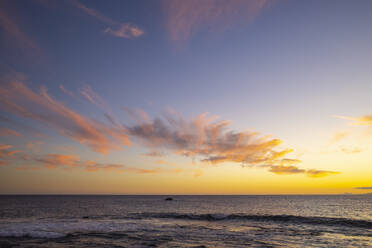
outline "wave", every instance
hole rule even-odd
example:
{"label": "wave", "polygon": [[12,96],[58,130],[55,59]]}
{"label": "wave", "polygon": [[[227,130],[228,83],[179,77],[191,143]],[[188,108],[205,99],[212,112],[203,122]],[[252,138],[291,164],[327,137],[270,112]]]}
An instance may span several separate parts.
{"label": "wave", "polygon": [[138,230],[139,226],[135,223],[131,223],[115,222],[107,220],[105,221],[97,221],[93,220],[83,221],[78,221],[74,220],[64,221],[51,220],[45,221],[38,221],[34,220],[29,222],[16,222],[0,223],[0,237],[18,237],[41,238],[60,238],[65,237],[73,233],[94,233],[119,232],[134,231]]}
{"label": "wave", "polygon": [[298,224],[320,225],[335,226],[342,226],[351,227],[372,229],[372,221],[351,219],[344,218],[322,217],[312,217],[289,215],[257,215],[235,214],[226,215],[222,214],[191,214],[169,213],[144,213],[140,214],[131,215],[136,218],[164,218],[175,219],[196,220],[211,221],[234,220],[264,221],[269,222],[282,222]]}

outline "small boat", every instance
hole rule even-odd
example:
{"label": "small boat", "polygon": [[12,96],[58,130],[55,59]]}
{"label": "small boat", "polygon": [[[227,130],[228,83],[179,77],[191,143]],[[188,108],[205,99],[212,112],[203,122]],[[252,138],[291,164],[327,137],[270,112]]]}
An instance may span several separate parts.
{"label": "small boat", "polygon": [[164,199],[166,200],[164,201],[172,201],[174,199],[170,197],[168,197]]}

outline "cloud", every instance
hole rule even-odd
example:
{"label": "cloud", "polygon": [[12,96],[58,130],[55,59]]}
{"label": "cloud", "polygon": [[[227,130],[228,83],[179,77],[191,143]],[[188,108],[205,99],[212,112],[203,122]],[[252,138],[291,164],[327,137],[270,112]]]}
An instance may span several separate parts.
{"label": "cloud", "polygon": [[190,37],[199,32],[207,30],[209,31],[214,30],[225,30],[237,23],[249,23],[266,7],[273,1],[266,0],[252,0],[248,1],[244,0],[205,0],[201,1],[197,0],[189,0],[185,1],[181,0],[163,0],[164,12],[166,16],[167,27],[171,40],[182,43],[190,39]]}
{"label": "cloud", "polygon": [[8,161],[4,161],[0,160],[0,167],[8,165],[10,163]]}
{"label": "cloud", "polygon": [[164,155],[164,154],[159,152],[153,151],[154,152],[149,152],[141,155],[144,155],[142,156],[155,157],[163,157]]}
{"label": "cloud", "polygon": [[278,139],[272,139],[267,136],[260,137],[257,132],[236,132],[228,130],[230,122],[225,120],[219,121],[214,121],[217,117],[211,117],[207,114],[203,114],[196,118],[190,121],[185,120],[181,117],[170,114],[165,114],[165,120],[158,118],[151,120],[146,119],[138,120],[142,117],[137,116],[137,125],[127,127],[127,129],[132,136],[136,137],[146,145],[151,148],[160,148],[167,149],[184,156],[200,157],[202,161],[207,161],[215,164],[225,162],[234,162],[253,165],[260,164],[270,164],[276,162],[281,158],[293,151],[290,149],[280,149],[279,147],[282,141]]}
{"label": "cloud", "polygon": [[74,97],[74,93],[68,90],[62,85],[59,86],[62,91],[66,94],[72,97]]}
{"label": "cloud", "polygon": [[43,158],[36,159],[36,161],[42,163],[45,167],[49,168],[64,167],[79,167],[79,163],[80,161],[79,156],[75,155],[55,154],[48,154],[48,155],[41,157]]}
{"label": "cloud", "polygon": [[108,105],[104,100],[104,99],[97,94],[89,85],[85,85],[84,87],[79,90],[79,92],[91,102],[99,107],[104,110],[108,110],[109,109]]}
{"label": "cloud", "polygon": [[6,128],[0,128],[0,136],[15,136],[19,137],[23,135],[22,134],[12,129]]}
{"label": "cloud", "polygon": [[102,170],[105,171],[118,171],[122,170],[125,166],[124,165],[106,164],[102,164],[91,160],[85,161],[80,159],[79,155],[69,154],[58,154],[53,153],[49,154],[41,155],[36,155],[22,154],[18,160],[22,161],[28,165],[21,167],[22,170],[46,168],[47,169],[54,169],[58,168],[63,169],[84,169],[88,171],[94,171],[94,172]]}
{"label": "cloud", "polygon": [[110,27],[106,28],[103,33],[107,33],[117,37],[124,38],[133,38],[141,36],[144,34],[144,31],[137,27],[131,24],[121,24],[117,29],[113,29]]}
{"label": "cloud", "polygon": [[9,151],[9,150],[14,147],[12,145],[8,145],[0,144],[0,158],[5,158],[11,156],[15,155],[13,154],[20,152],[17,150],[13,151]]}
{"label": "cloud", "polygon": [[[0,116],[0,122],[4,123],[15,128],[23,130],[22,131],[22,133],[28,134],[41,138],[45,138],[48,136],[37,129],[19,122],[13,120]],[[0,97],[0,101],[1,103],[1,99]],[[1,105],[0,108],[1,110]],[[22,135],[21,132],[20,134]]]}
{"label": "cloud", "polygon": [[[160,149],[172,152],[177,154],[194,158],[199,158],[201,162],[205,162],[216,164],[227,162],[238,163],[249,167],[254,166],[264,168],[268,168],[270,172],[280,175],[299,174],[305,174],[310,177],[319,177],[338,173],[336,172],[326,171],[313,169],[307,170],[299,168],[295,165],[301,163],[301,160],[286,157],[294,150],[281,147],[282,140],[272,138],[269,136],[263,136],[256,132],[242,132],[230,130],[230,121],[220,120],[215,116],[210,116],[206,113],[199,116],[191,120],[186,120],[176,113],[165,113],[164,118],[156,118],[152,121],[143,111],[129,112],[137,122],[137,125],[127,126],[130,135],[137,138],[138,140],[151,149]],[[159,160],[158,163],[163,163],[163,160]]]}
{"label": "cloud", "polygon": [[305,170],[303,169],[299,169],[298,167],[294,166],[287,166],[282,165],[278,166],[271,166],[269,170],[271,172],[280,175],[287,175],[294,174],[305,173]]}
{"label": "cloud", "polygon": [[307,170],[298,168],[297,166],[289,165],[278,165],[280,166],[273,165],[272,167],[271,165],[269,171],[276,174],[281,175],[303,174],[304,174],[309,177],[315,178],[319,178],[331,175],[339,174],[340,172],[311,169]]}
{"label": "cloud", "polygon": [[10,160],[14,159],[14,155],[20,152],[19,150],[11,150],[13,151],[9,150],[13,148],[13,146],[12,145],[8,145],[0,144],[0,166],[4,166],[9,165],[9,160]]}
{"label": "cloud", "polygon": [[351,148],[342,147],[340,148],[343,153],[348,154],[355,154],[360,153],[364,150],[362,149],[357,147]]}
{"label": "cloud", "polygon": [[113,27],[107,27],[103,32],[117,37],[124,38],[135,38],[143,35],[144,31],[138,27],[132,24],[128,23],[122,23],[114,20],[102,14],[96,10],[88,7],[77,0],[73,0],[72,2],[76,8],[77,7],[85,13],[99,20],[104,23],[111,25]]}
{"label": "cloud", "polygon": [[194,176],[197,177],[199,177],[203,175],[203,171],[200,169],[196,169],[194,172]]}
{"label": "cloud", "polygon": [[17,169],[24,170],[31,170],[44,168],[47,169],[82,169],[91,172],[106,171],[122,173],[143,174],[149,174],[168,173],[177,174],[183,172],[183,170],[178,168],[165,169],[161,168],[145,168],[131,167],[123,164],[105,163],[101,163],[91,160],[81,160],[78,155],[68,154],[56,154],[52,154],[40,155],[35,155],[23,154],[17,158],[14,158],[14,162],[16,159],[18,162],[22,161],[27,164],[27,166],[17,167]]}
{"label": "cloud", "polygon": [[337,143],[346,138],[349,136],[350,136],[350,132],[346,131],[342,132],[339,132],[335,134],[332,138],[330,142],[330,144],[333,144]]}
{"label": "cloud", "polygon": [[45,143],[42,141],[37,141],[35,142],[30,142],[25,146],[29,149],[33,149],[37,148],[41,145]]}
{"label": "cloud", "polygon": [[353,189],[367,190],[372,190],[372,187],[356,187]]}
{"label": "cloud", "polygon": [[332,171],[319,170],[313,169],[309,169],[311,170],[307,170],[306,173],[307,176],[315,178],[325,177],[326,176],[340,174],[340,172]]}
{"label": "cloud", "polygon": [[363,125],[372,126],[372,115],[366,115],[361,117],[357,117],[339,116],[334,116],[337,118],[353,121],[353,125]]}
{"label": "cloud", "polygon": [[105,23],[113,25],[118,23],[117,22],[110,18],[105,16],[99,12],[92,8],[90,8],[80,2],[81,1],[75,0],[73,0],[71,1],[73,5],[81,10],[85,13],[91,16],[96,18]]}
{"label": "cloud", "polygon": [[6,6],[5,1],[0,1],[0,28],[2,29],[17,41],[17,43],[24,47],[33,49],[34,51],[36,50],[40,50],[40,49],[36,42],[29,36],[26,33],[16,22],[14,19],[14,15],[10,15],[8,12],[8,6]]}
{"label": "cloud", "polygon": [[11,82],[0,86],[0,108],[11,113],[16,114],[24,118],[31,119],[46,125],[57,131],[62,135],[86,145],[97,152],[105,154],[113,150],[121,149],[122,145],[131,145],[124,126],[112,126],[86,117],[74,111],[51,97],[47,92],[46,88],[42,87],[38,94],[31,90],[23,82],[15,81]]}

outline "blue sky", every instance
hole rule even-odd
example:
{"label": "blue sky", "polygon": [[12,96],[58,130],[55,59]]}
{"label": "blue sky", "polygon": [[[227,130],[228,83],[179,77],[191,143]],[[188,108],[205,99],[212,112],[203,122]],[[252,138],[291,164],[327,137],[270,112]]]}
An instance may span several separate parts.
{"label": "blue sky", "polygon": [[[34,92],[45,86],[49,95],[65,106],[85,116],[101,122],[107,122],[104,114],[109,113],[127,128],[138,123],[127,113],[126,108],[145,111],[153,120],[171,109],[181,114],[187,120],[194,118],[205,112],[220,116],[222,120],[231,120],[231,130],[251,130],[283,140],[285,145],[294,149],[296,159],[305,151],[325,146],[336,133],[349,129],[348,122],[334,116],[347,116],[358,118],[369,114],[372,101],[370,96],[372,72],[370,68],[372,56],[371,1],[292,1],[288,0],[224,1],[109,1],[34,1],[2,1],[0,15],[0,73],[3,87],[16,79]],[[75,152],[86,159],[93,157],[104,161],[130,163],[136,168],[148,163],[139,155],[150,149],[134,139],[136,145],[103,158],[81,142],[65,136],[50,127],[45,128],[45,122],[22,116],[6,109],[0,109],[1,116],[42,130],[49,138],[30,137],[26,143],[21,137],[3,136],[1,144],[8,144],[24,150],[27,142],[43,142],[39,151],[28,151],[33,154],[55,154],[53,146],[45,145],[49,143],[75,147]],[[102,104],[95,104],[80,92],[88,87]],[[186,160],[171,154],[171,158],[184,166]],[[12,123],[1,121],[1,128],[12,128]],[[334,165],[324,170],[342,171],[343,165],[339,169]],[[16,127],[17,131],[22,132],[22,127]],[[322,163],[308,166],[319,167]]]}

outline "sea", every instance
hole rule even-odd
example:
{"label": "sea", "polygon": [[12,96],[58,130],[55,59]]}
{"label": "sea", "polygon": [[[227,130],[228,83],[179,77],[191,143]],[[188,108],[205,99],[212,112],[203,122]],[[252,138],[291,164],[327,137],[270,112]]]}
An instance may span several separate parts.
{"label": "sea", "polygon": [[[103,195],[0,195],[0,247],[90,247],[200,247],[360,247],[372,247],[372,194],[359,195],[237,195],[229,196],[223,195],[203,196],[179,195],[173,196],[153,195],[149,196]],[[174,200],[164,200],[169,196]]]}

